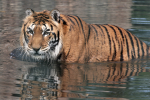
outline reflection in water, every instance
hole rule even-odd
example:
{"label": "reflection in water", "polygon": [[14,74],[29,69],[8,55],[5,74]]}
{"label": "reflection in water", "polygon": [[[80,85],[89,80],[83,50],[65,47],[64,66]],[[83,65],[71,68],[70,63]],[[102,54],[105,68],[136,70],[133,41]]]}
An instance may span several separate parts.
{"label": "reflection in water", "polygon": [[21,93],[22,97],[21,95],[21,100],[31,99],[34,100],[35,98],[35,100],[39,99],[42,100],[57,99],[55,98],[60,97],[59,91],[60,87],[59,84],[60,86],[60,81],[58,77],[59,71],[58,67],[56,65],[48,66],[41,65],[40,67],[38,64],[38,67],[29,68],[27,72],[27,73],[22,76]]}
{"label": "reflection in water", "polygon": [[[130,62],[105,63],[101,63],[79,64],[63,64],[59,65],[59,64],[50,65],[38,64],[37,67],[29,67],[26,73],[22,75],[21,84],[21,92],[20,92],[22,100],[30,99],[35,100],[39,99],[42,100],[56,99],[67,98],[82,98],[101,99],[105,99],[128,98],[127,94],[129,96],[131,91],[134,96],[134,92],[138,93],[142,93],[147,89],[141,88],[136,84],[143,80],[141,76],[137,77],[131,77],[134,76],[138,76],[142,72],[150,72],[150,70],[145,68],[142,62],[138,60]],[[149,83],[143,85],[144,86],[145,85],[145,87],[150,85]]]}

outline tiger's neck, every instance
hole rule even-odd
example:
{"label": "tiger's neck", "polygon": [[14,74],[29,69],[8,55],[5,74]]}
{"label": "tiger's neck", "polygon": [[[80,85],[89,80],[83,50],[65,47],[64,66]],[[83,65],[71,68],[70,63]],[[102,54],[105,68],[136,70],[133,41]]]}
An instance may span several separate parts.
{"label": "tiger's neck", "polygon": [[79,62],[79,61],[83,62],[85,61],[85,57],[87,52],[86,47],[87,49],[87,44],[88,30],[85,30],[88,28],[88,24],[81,19],[77,16],[67,15],[69,16],[63,15],[61,15],[62,19],[67,22],[66,24],[68,25],[62,25],[63,27],[63,50],[62,54],[61,59],[62,60],[66,62]]}

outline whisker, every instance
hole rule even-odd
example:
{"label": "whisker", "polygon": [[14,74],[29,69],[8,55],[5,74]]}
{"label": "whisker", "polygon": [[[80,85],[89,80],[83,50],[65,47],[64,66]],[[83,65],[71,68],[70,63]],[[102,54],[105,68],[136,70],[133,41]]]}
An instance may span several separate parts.
{"label": "whisker", "polygon": [[46,62],[47,56],[47,52],[45,55],[46,59],[44,59],[44,64]]}
{"label": "whisker", "polygon": [[47,51],[46,56],[46,57],[45,61],[46,63],[49,58],[49,51],[48,53]]}
{"label": "whisker", "polygon": [[21,51],[21,55],[26,52],[23,52],[26,50],[22,49]]}
{"label": "whisker", "polygon": [[27,55],[25,51],[22,57],[22,60],[26,60],[25,57]]}

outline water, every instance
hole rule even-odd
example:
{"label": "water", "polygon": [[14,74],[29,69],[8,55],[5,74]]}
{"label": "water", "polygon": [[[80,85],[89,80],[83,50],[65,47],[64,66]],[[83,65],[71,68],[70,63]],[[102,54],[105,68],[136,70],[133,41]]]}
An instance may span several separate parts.
{"label": "water", "polygon": [[35,0],[37,1],[29,0],[0,0],[0,65],[0,100],[56,100],[54,99],[63,100],[95,100],[93,99],[101,100],[105,99],[116,100],[148,100],[150,97],[150,66],[149,57],[147,57],[126,62],[104,62],[98,63],[76,64],[78,63],[70,64],[45,64],[22,61],[10,58],[9,54],[12,50],[19,46],[19,36],[22,24],[22,20],[25,16],[25,12],[26,8],[31,8],[37,11],[41,11],[45,9],[50,10],[58,8],[62,14],[70,14],[77,15],[88,23],[111,24],[117,25],[126,29],[130,31],[147,44],[150,45],[150,8],[150,0],[85,0],[80,0],[80,2],[75,0]]}

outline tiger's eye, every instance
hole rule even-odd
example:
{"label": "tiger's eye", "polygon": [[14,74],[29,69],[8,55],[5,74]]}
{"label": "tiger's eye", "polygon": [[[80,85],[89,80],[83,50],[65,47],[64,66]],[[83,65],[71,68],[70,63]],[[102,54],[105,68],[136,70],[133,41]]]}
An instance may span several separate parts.
{"label": "tiger's eye", "polygon": [[34,33],[32,29],[28,27],[27,29],[27,33],[33,34]]}
{"label": "tiger's eye", "polygon": [[50,31],[50,29],[45,30],[48,31]]}
{"label": "tiger's eye", "polygon": [[43,35],[50,35],[50,29],[48,29],[46,30],[45,31]]}

